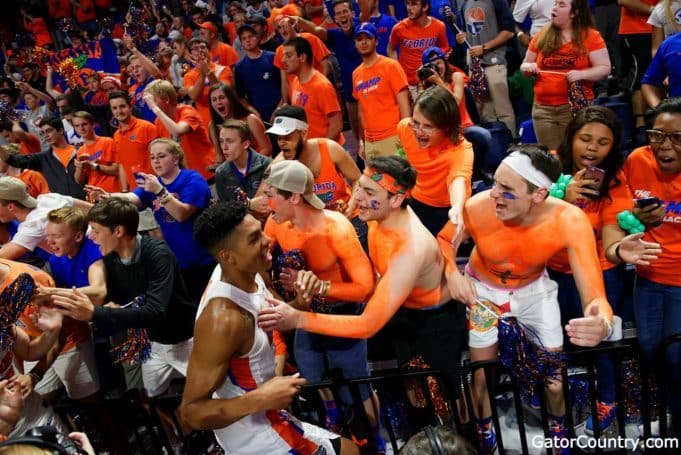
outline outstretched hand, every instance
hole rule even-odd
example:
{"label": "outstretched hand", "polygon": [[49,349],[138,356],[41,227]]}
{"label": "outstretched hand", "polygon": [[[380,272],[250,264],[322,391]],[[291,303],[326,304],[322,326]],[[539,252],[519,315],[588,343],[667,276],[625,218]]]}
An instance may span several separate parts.
{"label": "outstretched hand", "polygon": [[620,241],[618,253],[621,259],[626,263],[645,266],[650,265],[650,262],[656,260],[662,252],[660,244],[653,242],[648,242],[641,240],[645,233],[637,233],[625,237]]}
{"label": "outstretched hand", "polygon": [[261,309],[257,322],[259,327],[267,332],[275,330],[285,331],[294,329],[298,327],[301,312],[296,310],[286,303],[276,299],[270,298],[265,299],[271,306]]}
{"label": "outstretched hand", "polygon": [[55,306],[58,307],[60,313],[76,320],[88,322],[92,320],[94,310],[94,306],[89,297],[74,287],[73,289],[66,289],[60,290],[52,296],[52,301]]}

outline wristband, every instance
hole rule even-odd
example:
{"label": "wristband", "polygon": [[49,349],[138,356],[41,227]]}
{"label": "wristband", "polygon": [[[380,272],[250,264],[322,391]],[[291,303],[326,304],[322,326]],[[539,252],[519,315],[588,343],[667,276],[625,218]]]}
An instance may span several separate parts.
{"label": "wristband", "polygon": [[35,384],[38,384],[42,379],[45,373],[37,369],[32,369],[28,374],[35,380]]}
{"label": "wristband", "polygon": [[162,188],[158,191],[160,192],[154,193],[156,197],[160,197],[166,190],[166,188],[162,186]]}
{"label": "wristband", "polygon": [[621,242],[619,242],[616,247],[615,251],[615,255],[619,261],[626,262],[620,255],[620,252]]}

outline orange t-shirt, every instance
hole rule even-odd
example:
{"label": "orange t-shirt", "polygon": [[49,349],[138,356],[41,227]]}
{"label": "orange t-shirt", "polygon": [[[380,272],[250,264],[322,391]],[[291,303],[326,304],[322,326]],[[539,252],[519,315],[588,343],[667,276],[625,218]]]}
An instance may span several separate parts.
{"label": "orange t-shirt", "polygon": [[74,11],[77,23],[84,23],[92,20],[96,20],[97,17],[95,7],[93,0],[78,0],[81,6],[79,7],[74,6]]}
{"label": "orange t-shirt", "polygon": [[[594,29],[589,29],[587,36],[583,42],[584,50],[580,52],[575,49],[571,43],[567,43],[550,55],[543,55],[536,46],[539,36],[547,30],[549,25],[533,37],[529,45],[529,50],[537,54],[536,63],[540,71],[542,70],[563,73],[573,70],[579,70],[592,67],[588,53],[606,48],[605,42],[599,32]],[[559,74],[540,72],[535,81],[534,90],[534,100],[535,104],[554,106],[568,104],[568,82],[566,76]],[[594,97],[592,81],[581,80],[586,98],[591,101]]]}
{"label": "orange t-shirt", "polygon": [[681,263],[681,173],[673,174],[667,174],[660,171],[650,146],[645,146],[635,150],[628,156],[623,168],[630,191],[634,198],[640,198],[657,196],[666,207],[665,217],[660,227],[647,227],[643,240],[660,244],[662,251],[657,260],[651,262],[649,266],[637,266],[637,274],[646,279],[659,283],[675,286],[681,286],[681,275],[678,268]]}
{"label": "orange t-shirt", "polygon": [[[77,152],[77,156],[85,156],[89,157],[89,161],[97,163],[101,165],[110,165],[118,163],[118,157],[116,151],[116,146],[114,140],[108,137],[97,136],[96,140],[91,144],[83,144]],[[121,183],[118,175],[109,175],[88,167],[84,172],[86,172],[87,184],[100,187],[109,192],[117,192],[121,191]]]}
{"label": "orange t-shirt", "polygon": [[545,272],[546,264],[555,254],[566,248],[572,250],[576,261],[573,265],[578,269],[585,281],[586,302],[597,302],[605,312],[608,307],[605,294],[602,271],[599,263],[595,240],[590,222],[582,210],[564,201],[553,198],[548,199],[543,204],[550,204],[548,211],[538,222],[528,226],[507,224],[497,218],[495,211],[495,201],[490,197],[489,190],[477,194],[468,200],[464,207],[463,217],[466,229],[474,240],[475,246],[470,256],[469,265],[475,277],[495,287],[505,289],[515,289],[526,285],[541,277]]}
{"label": "orange t-shirt", "polygon": [[[630,10],[622,5],[618,33],[623,35],[632,34],[652,34],[652,26],[647,23],[650,14],[641,14]],[[651,6],[655,6],[658,2],[658,0],[640,0],[644,3]]]}
{"label": "orange t-shirt", "polygon": [[48,13],[52,19],[59,19],[73,16],[72,15],[72,5],[70,0],[48,0]]}
{"label": "orange t-shirt", "polygon": [[[68,351],[90,338],[90,328],[88,323],[78,321],[65,317],[62,326],[60,337],[60,341],[62,346],[59,352],[60,354]],[[4,290],[9,285],[22,273],[28,273],[34,280],[36,284],[48,287],[54,287],[55,284],[52,278],[46,273],[30,265],[3,259],[0,259],[0,264],[10,267],[4,282],[0,283],[0,290]],[[38,337],[42,333],[32,320],[32,315],[38,312],[38,308],[30,303],[25,309],[16,323],[18,327],[20,327],[32,338]]]}
{"label": "orange t-shirt", "polygon": [[349,200],[351,195],[351,188],[347,181],[338,170],[330,155],[328,148],[328,139],[320,138],[317,141],[319,147],[320,165],[320,171],[314,182],[314,193],[324,202],[327,209],[332,210],[336,210],[336,201],[343,200],[346,204]]}
{"label": "orange t-shirt", "polygon": [[270,217],[265,224],[264,232],[272,241],[271,247],[278,244],[284,252],[299,249],[306,261],[307,269],[313,272],[322,280],[330,280],[331,284],[327,296],[330,301],[365,302],[374,286],[374,276],[370,262],[363,250],[352,225],[343,214],[330,210],[324,210],[324,227],[313,231],[302,230],[289,221],[278,224]]}
{"label": "orange t-shirt", "polygon": [[454,144],[450,140],[446,139],[437,146],[421,149],[415,136],[409,125],[410,119],[402,119],[397,126],[397,134],[407,159],[417,172],[416,184],[412,191],[414,199],[434,207],[449,207],[451,203],[448,189],[453,180],[458,177],[466,178],[467,197],[470,197],[474,155],[472,146],[469,142],[462,138],[458,144]]}
{"label": "orange t-shirt", "polygon": [[380,55],[373,65],[367,67],[364,62],[354,70],[352,75],[353,87],[353,96],[358,102],[362,115],[365,139],[374,142],[396,135],[396,126],[401,118],[396,96],[401,91],[407,89],[407,80],[406,75],[399,63],[392,59]]}
{"label": "orange t-shirt", "polygon": [[25,140],[21,141],[19,144],[19,153],[23,155],[27,155],[35,153],[39,153],[41,150],[41,143],[39,137],[32,133],[26,133],[27,136]]}
{"label": "orange t-shirt", "polygon": [[53,147],[52,150],[53,154],[57,157],[62,165],[67,168],[70,161],[75,155],[75,146],[68,144],[66,147],[62,148]]}
{"label": "orange t-shirt", "polygon": [[[322,40],[315,35],[306,32],[298,33],[298,36],[305,38],[312,47],[313,57],[312,65],[314,69],[321,72],[322,70],[322,61],[331,53]],[[285,70],[283,63],[283,54],[284,50],[282,45],[276,48],[274,60],[273,62],[275,66],[281,70]],[[286,75],[289,86],[289,96],[292,96],[292,92],[291,88],[293,80],[296,76],[287,73]]]}
{"label": "orange t-shirt", "polygon": [[410,19],[405,19],[396,24],[392,30],[390,37],[390,44],[398,53],[398,59],[406,74],[409,84],[414,85],[418,84],[419,80],[416,74],[417,69],[422,65],[422,54],[425,49],[432,46],[437,46],[446,51],[449,47],[446,34],[445,24],[437,19],[430,17],[430,24],[425,27],[421,27],[417,25]]}
{"label": "orange t-shirt", "polygon": [[[309,127],[307,139],[327,137],[329,122],[328,116],[341,111],[334,87],[330,81],[318,71],[314,70],[311,79],[302,84],[296,76],[291,85],[291,105],[300,106],[305,110]],[[342,145],[343,141],[342,132],[338,138],[332,138]]]}
{"label": "orange t-shirt", "polygon": [[[204,82],[204,87],[202,92],[194,102],[196,110],[198,111],[205,126],[211,123],[210,106],[210,101],[208,95],[211,83],[206,79]],[[229,85],[233,85],[233,71],[227,66],[211,64],[210,66],[219,81]],[[184,87],[187,91],[196,84],[200,76],[197,68],[193,68],[184,75]]]}
{"label": "orange t-shirt", "polygon": [[25,24],[25,28],[34,35],[35,41],[35,46],[41,47],[52,44],[53,42],[49,32],[49,29],[45,21],[42,17],[38,17],[33,20]]}
{"label": "orange t-shirt", "polygon": [[17,177],[26,184],[28,191],[31,196],[35,198],[41,194],[45,194],[50,192],[48,183],[42,173],[32,170],[26,169]]}
{"label": "orange t-shirt", "polygon": [[[347,316],[311,313],[303,313],[304,322],[302,328],[308,331],[325,335],[352,338],[368,338],[382,328],[401,307],[421,310],[436,307],[442,303],[441,282],[434,289],[424,289],[418,286],[414,287],[400,279],[401,264],[396,264],[396,260],[403,261],[413,255],[415,246],[408,234],[419,229],[424,230],[423,226],[415,227],[413,223],[421,223],[413,213],[408,225],[399,231],[381,227],[376,221],[368,221],[368,233],[369,255],[375,272],[380,278],[372,295],[361,316]],[[443,263],[432,263],[433,267],[443,267]]]}
{"label": "orange t-shirt", "polygon": [[159,137],[155,125],[145,120],[134,117],[132,117],[128,125],[127,129],[123,131],[120,126],[114,134],[115,149],[115,153],[120,163],[123,167],[126,173],[128,189],[131,190],[137,187],[133,172],[133,167],[138,165],[140,172],[153,174],[150,162],[148,144],[154,139]]}
{"label": "orange t-shirt", "polygon": [[[465,97],[459,102],[459,111],[461,127],[466,128],[474,125],[474,124],[467,109]],[[453,72],[459,73],[463,76],[464,82],[464,87],[468,86],[470,78],[468,76],[464,71],[457,67],[453,65],[449,65]],[[454,90],[454,84],[453,82],[449,84],[449,89],[452,93]]]}
{"label": "orange t-shirt", "polygon": [[[191,130],[187,133],[180,136],[179,141],[185,154],[186,163],[188,168],[196,171],[207,179],[213,175],[207,168],[213,161],[214,153],[214,149],[208,135],[207,129],[202,120],[197,110],[190,106],[181,104],[177,106],[177,111],[173,120],[178,123],[185,122],[190,126]],[[158,117],[155,122],[158,133],[161,137],[171,138],[170,134]],[[171,137],[175,140],[178,138]]]}
{"label": "orange t-shirt", "polygon": [[222,42],[218,41],[216,47],[210,51],[210,56],[212,61],[217,64],[224,66],[231,67],[236,64],[239,60],[239,56],[232,46]]}
{"label": "orange t-shirt", "polygon": [[[616,188],[611,185],[609,192],[609,198],[603,198],[598,200],[582,199],[576,201],[572,204],[582,209],[589,219],[591,224],[596,241],[600,264],[603,271],[615,268],[614,264],[607,260],[603,246],[602,239],[602,230],[604,226],[611,225],[618,225],[617,214],[624,210],[631,210],[632,204],[632,199],[629,194],[624,174],[620,171],[617,176],[620,183]],[[561,250],[548,262],[547,266],[552,269],[562,273],[572,273],[566,250]]]}

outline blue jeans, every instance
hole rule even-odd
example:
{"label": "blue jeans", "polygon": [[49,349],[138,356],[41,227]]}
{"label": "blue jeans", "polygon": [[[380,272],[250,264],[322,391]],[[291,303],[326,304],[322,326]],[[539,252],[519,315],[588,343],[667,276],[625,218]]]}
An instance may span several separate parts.
{"label": "blue jeans", "polygon": [[[559,288],[558,295],[562,325],[566,325],[570,319],[583,317],[583,310],[581,300],[573,275],[562,273],[549,269],[549,274],[552,279],[557,282]],[[597,373],[597,392],[599,401],[609,404],[615,402],[614,363],[611,354],[600,354],[595,357]],[[619,315],[618,311],[622,300],[624,286],[621,269],[617,267],[603,272],[606,294],[608,301],[612,307],[614,313]]]}
{"label": "blue jeans", "polygon": [[[639,343],[644,353],[644,359],[649,365],[653,365],[655,351],[664,339],[672,335],[681,333],[681,287],[656,283],[637,276],[634,295],[634,309]],[[668,385],[667,390],[667,396],[672,416],[672,424],[676,431],[677,437],[681,430],[681,393],[677,390],[681,382],[681,343],[675,343],[667,348],[664,369]]]}

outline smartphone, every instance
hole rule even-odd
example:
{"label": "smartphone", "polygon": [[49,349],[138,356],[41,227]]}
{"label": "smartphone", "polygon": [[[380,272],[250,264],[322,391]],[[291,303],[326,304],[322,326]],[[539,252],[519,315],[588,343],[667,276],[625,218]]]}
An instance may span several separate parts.
{"label": "smartphone", "polygon": [[[588,185],[588,187],[597,191],[600,192],[602,188],[604,182],[605,172],[603,169],[593,166],[588,166],[584,174],[584,179],[590,179],[595,180],[593,184]],[[598,195],[589,195],[590,198],[595,199],[599,197]]]}
{"label": "smartphone", "polygon": [[654,196],[650,197],[635,199],[635,204],[638,208],[642,208],[647,207],[651,205],[659,206],[660,205],[660,201],[658,197]]}

